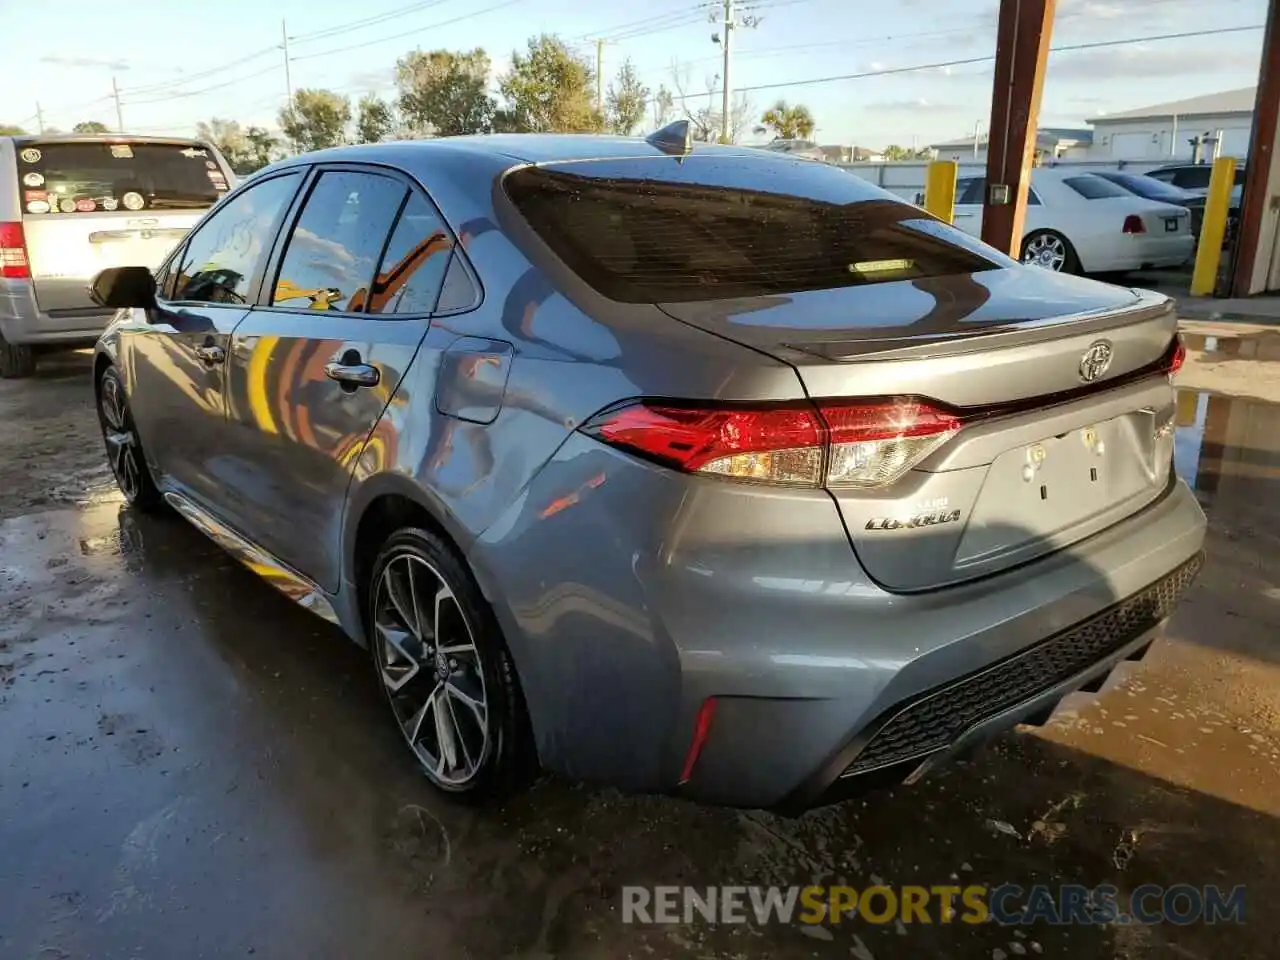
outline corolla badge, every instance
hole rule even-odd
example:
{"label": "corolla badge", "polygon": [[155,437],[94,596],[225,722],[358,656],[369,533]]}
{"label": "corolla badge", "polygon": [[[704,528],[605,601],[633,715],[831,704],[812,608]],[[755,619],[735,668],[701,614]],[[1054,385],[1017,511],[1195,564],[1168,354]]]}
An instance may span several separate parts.
{"label": "corolla badge", "polygon": [[1088,347],[1081,359],[1078,368],[1080,379],[1085,382],[1091,382],[1095,381],[1105,374],[1111,363],[1113,355],[1113,348],[1111,342],[1107,340],[1097,340]]}

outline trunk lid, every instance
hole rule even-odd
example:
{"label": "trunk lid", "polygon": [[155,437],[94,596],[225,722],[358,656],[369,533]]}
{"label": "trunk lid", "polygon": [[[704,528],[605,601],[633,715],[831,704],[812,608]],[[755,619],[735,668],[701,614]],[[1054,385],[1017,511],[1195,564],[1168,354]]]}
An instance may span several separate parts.
{"label": "trunk lid", "polygon": [[662,305],[674,318],[786,361],[795,368],[810,396],[818,400],[913,395],[941,402],[965,415],[966,426],[897,482],[884,487],[831,487],[852,544],[867,572],[891,591],[927,590],[989,574],[1067,546],[1117,522],[1158,497],[1170,481],[1173,394],[1167,378],[1154,372],[1175,338],[1176,318],[1166,297],[1029,268],[1013,267],[971,274],[764,298]]}
{"label": "trunk lid", "polygon": [[57,316],[103,312],[89,299],[88,284],[102,268],[129,265],[156,266],[235,180],[215,148],[196,141],[119,137],[25,138],[16,144],[22,220],[34,292],[41,311]]}

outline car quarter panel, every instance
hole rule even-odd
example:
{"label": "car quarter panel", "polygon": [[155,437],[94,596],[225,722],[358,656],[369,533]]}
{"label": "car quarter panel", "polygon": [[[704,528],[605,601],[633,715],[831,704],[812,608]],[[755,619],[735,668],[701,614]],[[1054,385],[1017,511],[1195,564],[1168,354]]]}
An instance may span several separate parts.
{"label": "car quarter panel", "polygon": [[853,563],[833,503],[819,491],[773,489],[674,473],[575,435],[468,552],[473,567],[504,585],[493,605],[519,665],[542,763],[571,777],[613,782],[633,789],[675,789],[698,711],[707,696],[742,701],[760,726],[786,717],[786,734],[719,740],[714,722],[705,755],[718,773],[707,782],[695,775],[687,792],[704,799],[770,807],[826,762],[869,720],[893,704],[974,671],[1089,617],[1173,570],[1199,550],[1205,521],[1193,497],[1179,481],[1155,504],[1091,539],[1002,575],[930,593],[905,596],[885,593]]}

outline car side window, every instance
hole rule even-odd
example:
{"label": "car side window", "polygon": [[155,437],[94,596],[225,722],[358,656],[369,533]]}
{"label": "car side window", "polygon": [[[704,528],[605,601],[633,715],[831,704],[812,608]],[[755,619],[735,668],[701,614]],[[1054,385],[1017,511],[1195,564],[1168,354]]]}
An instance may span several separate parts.
{"label": "car side window", "polygon": [[360,171],[330,171],[322,173],[306,200],[289,237],[270,301],[271,305],[322,310],[358,312],[365,309],[376,267],[407,189],[398,179]]}
{"label": "car side window", "polygon": [[168,257],[156,272],[157,299],[168,301],[173,301],[179,275],[178,265],[185,254],[185,239],[176,251]]}
{"label": "car side window", "polygon": [[209,217],[195,229],[187,241],[178,274],[168,286],[172,300],[236,304],[247,304],[254,275],[264,264],[283,216],[301,181],[301,173],[295,173],[272,178],[251,186],[217,206]]}
{"label": "car side window", "polygon": [[468,309],[475,305],[479,298],[475,284],[463,263],[463,257],[456,249],[450,259],[436,307],[435,313],[441,314]]}
{"label": "car side window", "polygon": [[984,202],[985,182],[985,177],[976,177],[968,181],[963,193],[957,201],[958,203],[969,204],[981,204]]}
{"label": "car side window", "polygon": [[417,193],[412,193],[403,208],[374,279],[368,302],[368,312],[383,314],[427,314],[434,311],[451,256],[453,241],[441,217],[430,203]]}
{"label": "car side window", "polygon": [[1173,181],[1174,185],[1184,188],[1193,189],[1202,189],[1208,187],[1211,175],[1211,168],[1206,166],[1180,170],[1176,172]]}

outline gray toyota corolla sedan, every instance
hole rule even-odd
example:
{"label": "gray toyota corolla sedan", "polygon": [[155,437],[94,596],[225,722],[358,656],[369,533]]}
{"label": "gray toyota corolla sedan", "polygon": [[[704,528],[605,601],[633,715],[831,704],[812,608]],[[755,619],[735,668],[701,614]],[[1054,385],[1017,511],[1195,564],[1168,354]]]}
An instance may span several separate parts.
{"label": "gray toyota corolla sedan", "polygon": [[430,782],[445,792],[478,799],[508,791],[539,767],[582,779],[736,805],[799,810],[881,782],[912,780],[938,760],[1001,728],[1044,719],[1068,691],[1096,689],[1119,662],[1141,656],[1200,567],[1205,518],[1172,466],[1174,398],[1169,377],[1183,359],[1169,299],[1022,265],[839,168],[743,148],[690,145],[679,125],[645,139],[500,135],[341,148],[279,162],[226,196],[158,268],[114,267],[94,280],[95,300],[119,311],[96,349],[95,391],[111,467],[136,509],[172,508],[293,598],[367,646],[393,718]]}

